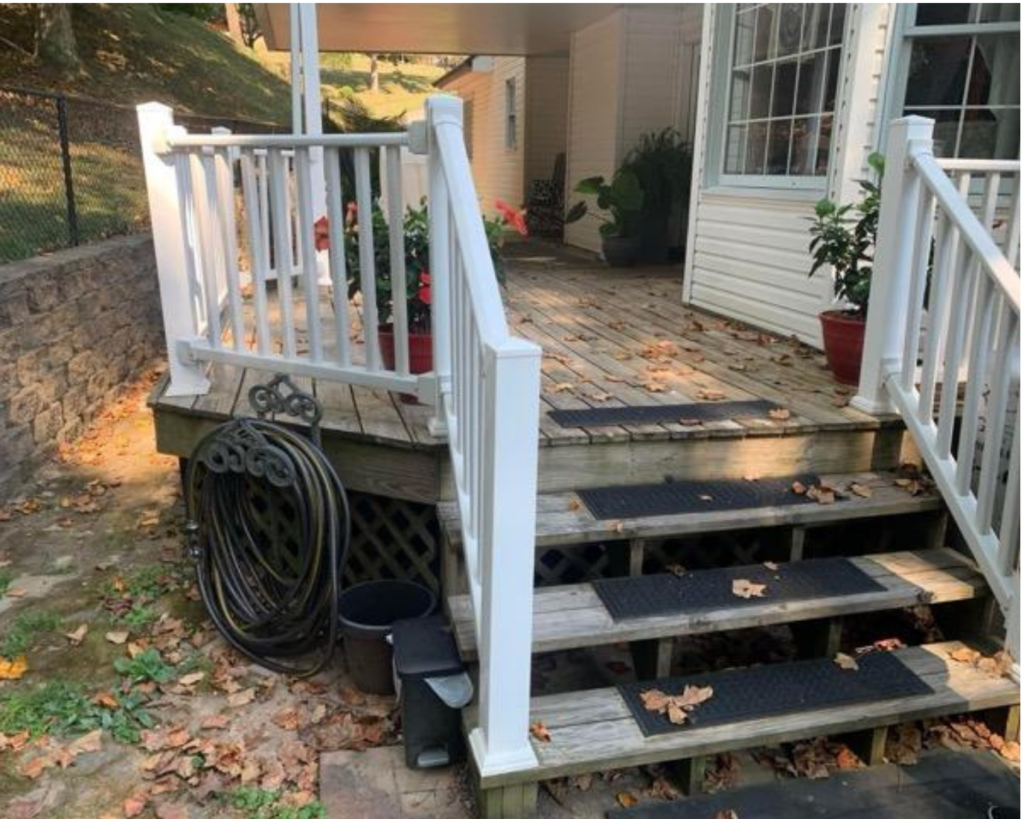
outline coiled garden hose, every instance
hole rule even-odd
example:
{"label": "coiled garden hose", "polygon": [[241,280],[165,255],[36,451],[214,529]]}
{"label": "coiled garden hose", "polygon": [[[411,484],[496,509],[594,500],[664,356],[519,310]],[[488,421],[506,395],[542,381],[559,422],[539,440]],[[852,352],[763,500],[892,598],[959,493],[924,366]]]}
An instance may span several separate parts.
{"label": "coiled garden hose", "polygon": [[236,419],[213,430],[202,439],[187,466],[185,480],[190,556],[195,564],[200,595],[215,626],[231,645],[252,660],[272,670],[298,676],[314,675],[330,662],[339,634],[338,597],[350,540],[350,514],[344,487],[322,450],[310,440],[280,425],[261,419]]}

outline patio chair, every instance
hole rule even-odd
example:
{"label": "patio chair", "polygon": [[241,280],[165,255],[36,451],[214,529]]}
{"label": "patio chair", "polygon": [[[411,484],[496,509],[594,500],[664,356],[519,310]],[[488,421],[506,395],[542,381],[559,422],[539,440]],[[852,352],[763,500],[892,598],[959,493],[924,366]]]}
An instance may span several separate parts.
{"label": "patio chair", "polygon": [[549,238],[561,238],[564,224],[564,193],[566,162],[565,152],[556,155],[552,178],[533,180],[530,185],[525,206],[527,213],[527,224],[531,235]]}

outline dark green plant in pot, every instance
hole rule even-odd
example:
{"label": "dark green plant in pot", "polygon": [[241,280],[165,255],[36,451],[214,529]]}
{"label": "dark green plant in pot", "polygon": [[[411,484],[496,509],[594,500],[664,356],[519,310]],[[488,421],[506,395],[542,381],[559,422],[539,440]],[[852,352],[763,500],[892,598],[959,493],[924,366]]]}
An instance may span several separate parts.
{"label": "dark green plant in pot", "polygon": [[637,176],[644,196],[638,231],[641,241],[641,256],[651,261],[664,261],[668,251],[670,219],[682,219],[689,196],[692,170],[692,149],[675,129],[665,128],[660,131],[643,134],[627,156],[623,166]]}
{"label": "dark green plant in pot", "polygon": [[613,266],[627,266],[632,264],[636,257],[636,232],[639,216],[644,204],[644,194],[637,176],[630,169],[623,167],[616,172],[609,184],[603,176],[590,177],[580,181],[574,189],[576,193],[595,196],[598,213],[591,213],[586,201],[580,200],[569,210],[565,218],[565,224],[571,224],[589,214],[600,221],[599,231],[602,238],[602,252],[607,262]]}
{"label": "dark green plant in pot", "polygon": [[841,205],[825,198],[817,203],[810,231],[812,238],[808,247],[812,257],[811,277],[824,268],[832,273],[835,297],[845,303],[845,308],[826,311],[820,314],[823,341],[828,362],[836,378],[845,384],[857,384],[859,379],[878,225],[881,196],[881,181],[884,171],[884,158],[878,153],[869,156],[869,164],[877,178],[858,182],[862,195],[858,202]]}
{"label": "dark green plant in pot", "polygon": [[866,318],[869,301],[874,252],[877,236],[881,192],[880,187],[884,169],[884,156],[875,152],[868,159],[869,165],[876,175],[875,180],[860,180],[858,184],[863,195],[859,202],[840,205],[828,199],[822,199],[816,204],[810,232],[812,237],[809,247],[813,261],[809,275],[813,276],[823,268],[834,271],[834,296],[850,304],[850,312]]}

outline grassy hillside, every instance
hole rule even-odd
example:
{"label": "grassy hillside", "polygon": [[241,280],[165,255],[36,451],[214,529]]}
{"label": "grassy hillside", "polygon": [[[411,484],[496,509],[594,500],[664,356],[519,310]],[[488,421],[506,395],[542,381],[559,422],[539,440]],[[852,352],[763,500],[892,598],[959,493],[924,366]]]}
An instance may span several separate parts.
{"label": "grassy hillside", "polygon": [[[290,100],[288,85],[278,72],[268,69],[250,51],[237,47],[225,36],[184,15],[159,11],[155,6],[139,4],[78,4],[73,7],[73,19],[82,65],[80,73],[64,78],[22,53],[0,42],[0,84],[56,90],[129,105],[156,99],[188,112],[288,123]],[[0,30],[5,38],[29,50],[33,39],[29,4],[0,4]]]}

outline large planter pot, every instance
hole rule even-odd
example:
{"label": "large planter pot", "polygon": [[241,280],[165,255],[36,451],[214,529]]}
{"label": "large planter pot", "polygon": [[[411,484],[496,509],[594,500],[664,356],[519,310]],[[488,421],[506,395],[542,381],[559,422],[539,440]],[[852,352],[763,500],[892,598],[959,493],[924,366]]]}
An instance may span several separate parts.
{"label": "large planter pot", "polygon": [[649,219],[641,224],[637,238],[636,257],[638,261],[650,263],[663,263],[668,259],[669,243],[668,235],[669,228],[668,219]]}
{"label": "large planter pot", "polygon": [[[411,332],[408,336],[409,344],[409,366],[411,374],[419,374],[433,371],[433,359],[432,334]],[[378,341],[383,365],[386,369],[395,370],[395,343],[393,326],[389,323],[379,326],[378,331]],[[413,404],[418,403],[414,395],[401,394],[402,403]]]}
{"label": "large planter pot", "polygon": [[821,321],[826,358],[836,380],[849,385],[857,385],[859,381],[866,323],[863,317],[852,315],[846,312],[836,310],[821,313],[819,317]]}
{"label": "large planter pot", "polygon": [[634,237],[604,237],[602,241],[602,253],[607,263],[612,267],[628,267],[633,265],[637,259],[638,246],[637,241]]}
{"label": "large planter pot", "polygon": [[[432,333],[409,332],[409,365],[411,374],[419,374],[433,371],[432,342]],[[385,368],[393,370],[395,366],[395,343],[393,327],[390,323],[379,326],[378,338],[382,361]]]}

